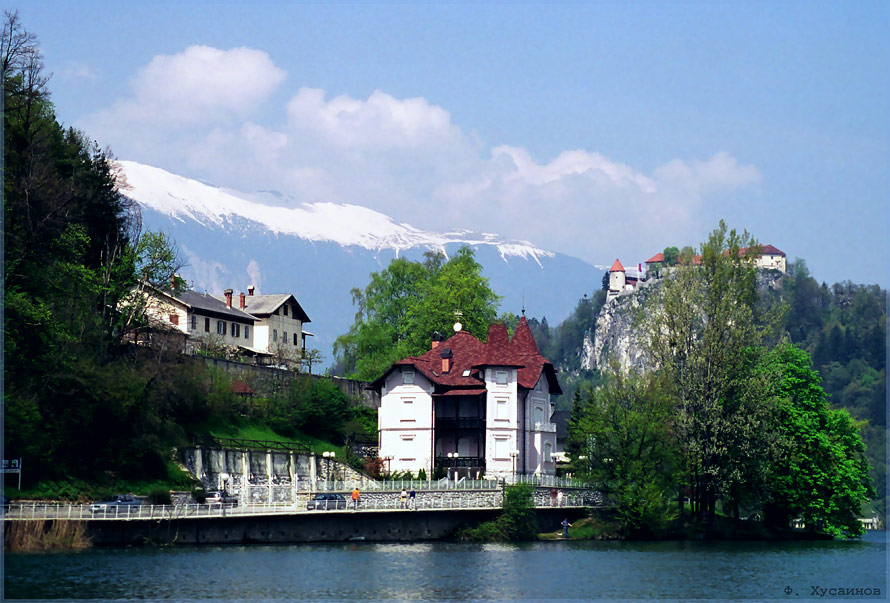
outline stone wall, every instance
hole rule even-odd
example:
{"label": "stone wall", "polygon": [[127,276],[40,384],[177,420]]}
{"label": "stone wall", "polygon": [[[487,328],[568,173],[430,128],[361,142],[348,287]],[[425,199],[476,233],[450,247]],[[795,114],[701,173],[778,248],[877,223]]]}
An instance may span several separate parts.
{"label": "stone wall", "polygon": [[364,389],[369,382],[330,376],[314,375],[286,371],[270,367],[261,366],[216,358],[204,358],[207,364],[224,371],[245,382],[260,395],[271,395],[282,389],[291,381],[295,379],[310,379],[327,380],[336,385],[343,393],[357,404],[361,404],[375,409],[380,407],[380,397],[377,392]]}

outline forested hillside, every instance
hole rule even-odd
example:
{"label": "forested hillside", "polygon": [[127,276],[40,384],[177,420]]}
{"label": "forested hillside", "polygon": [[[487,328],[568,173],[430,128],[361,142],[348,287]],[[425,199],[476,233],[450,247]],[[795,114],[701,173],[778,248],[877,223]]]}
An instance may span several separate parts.
{"label": "forested hillside", "polygon": [[[886,291],[875,285],[863,285],[846,282],[831,285],[820,283],[812,277],[804,260],[792,261],[775,289],[769,288],[760,290],[761,307],[781,310],[781,333],[809,354],[832,406],[848,410],[853,418],[862,422],[861,428],[881,509],[885,507],[886,460]],[[556,327],[547,326],[546,320],[529,320],[542,351],[560,369],[560,379],[566,393],[559,401],[559,408],[570,409],[575,391],[600,384],[600,372],[581,370],[584,335],[596,328],[596,315],[604,304],[606,291],[600,290],[580,300],[573,315]]]}
{"label": "forested hillside", "polygon": [[322,447],[342,439],[345,429],[362,432],[374,426],[373,414],[355,407],[332,383],[297,379],[268,396],[255,396],[248,405],[232,391],[232,376],[208,369],[202,358],[187,357],[165,348],[132,345],[133,335],[147,330],[141,286],[169,287],[171,278],[180,265],[175,246],[163,233],[142,232],[139,208],[124,196],[126,184],[118,179],[110,152],[101,149],[85,134],[56,122],[37,40],[25,30],[16,13],[6,13],[0,44],[4,86],[4,332],[4,458],[23,458],[22,488],[35,497],[80,498],[127,489],[144,493],[153,487],[190,486],[192,480],[177,467],[173,449],[191,444],[193,437],[216,431],[238,436],[240,428],[257,430],[261,438],[320,438]]}

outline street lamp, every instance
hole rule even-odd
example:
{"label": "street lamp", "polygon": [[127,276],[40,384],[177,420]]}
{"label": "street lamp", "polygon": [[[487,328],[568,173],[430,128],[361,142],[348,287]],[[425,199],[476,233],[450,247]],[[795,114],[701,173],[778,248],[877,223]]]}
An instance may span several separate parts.
{"label": "street lamp", "polygon": [[335,451],[323,451],[323,456],[326,460],[326,487],[327,485],[327,481],[330,481],[331,467],[330,463],[335,457]]}
{"label": "street lamp", "polygon": [[454,481],[457,482],[457,464],[458,452],[452,452],[447,454],[447,456],[450,460],[449,464],[455,468],[454,475]]}
{"label": "street lamp", "polygon": [[513,471],[512,470],[513,476],[513,483],[516,484],[516,466],[517,458],[519,454],[518,450],[514,449],[509,453],[512,459]]}
{"label": "street lamp", "polygon": [[391,455],[387,455],[389,456],[384,456],[383,459],[386,463],[386,475],[388,479],[391,475],[390,463],[395,458]]}

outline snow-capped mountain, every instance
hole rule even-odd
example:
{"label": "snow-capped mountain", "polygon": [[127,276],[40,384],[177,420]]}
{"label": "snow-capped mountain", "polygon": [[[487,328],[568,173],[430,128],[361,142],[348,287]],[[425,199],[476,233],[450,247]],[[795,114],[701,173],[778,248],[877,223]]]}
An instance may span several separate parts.
{"label": "snow-capped mountain", "polygon": [[181,275],[196,289],[218,294],[228,287],[241,292],[252,283],[260,293],[292,292],[313,321],[307,327],[316,337],[308,344],[321,350],[330,364],[334,339],[347,331],[355,316],[350,289],[367,285],[369,274],[384,267],[398,255],[418,260],[426,250],[437,249],[449,254],[464,244],[472,246],[494,290],[503,297],[501,310],[518,314],[524,305],[528,316],[545,317],[553,326],[569,315],[580,297],[598,288],[602,274],[591,265],[576,258],[540,249],[525,241],[507,241],[494,234],[425,231],[408,224],[398,223],[384,214],[356,205],[325,203],[301,204],[274,191],[247,193],[224,189],[131,161],[119,161],[127,186],[124,193],[141,205],[145,229],[164,231],[176,241],[188,263]]}

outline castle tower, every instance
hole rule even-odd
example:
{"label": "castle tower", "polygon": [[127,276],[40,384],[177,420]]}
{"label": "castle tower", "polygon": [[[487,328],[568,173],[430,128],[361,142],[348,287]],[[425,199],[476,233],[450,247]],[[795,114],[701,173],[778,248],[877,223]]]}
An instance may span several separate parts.
{"label": "castle tower", "polygon": [[609,271],[610,275],[609,292],[609,297],[613,297],[622,293],[624,290],[626,283],[626,274],[625,269],[619,260],[616,259]]}

